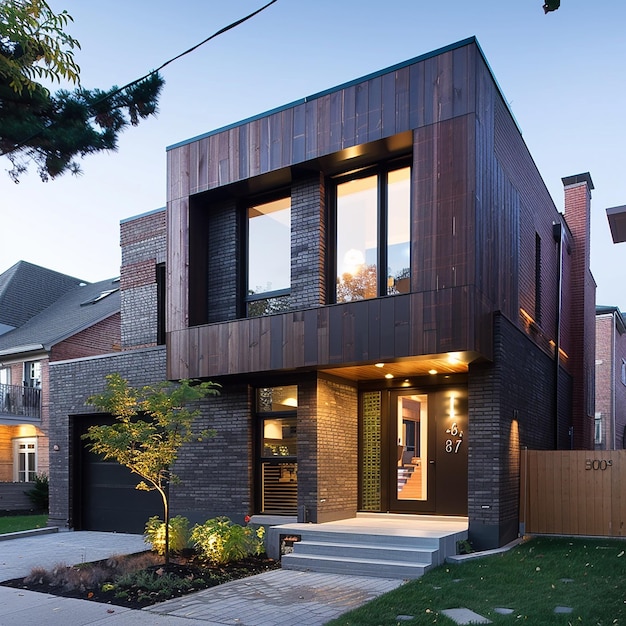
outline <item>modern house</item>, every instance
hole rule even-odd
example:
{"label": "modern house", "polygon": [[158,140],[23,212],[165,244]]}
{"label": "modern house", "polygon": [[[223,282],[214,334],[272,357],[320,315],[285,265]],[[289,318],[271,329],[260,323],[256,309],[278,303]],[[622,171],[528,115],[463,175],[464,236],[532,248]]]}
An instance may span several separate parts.
{"label": "modern house", "polygon": [[[21,261],[0,275],[0,325],[3,331],[0,335],[0,484],[4,505],[12,499],[4,492],[11,489],[6,483],[20,483],[33,481],[37,473],[48,474],[49,387],[49,363],[56,360],[96,354],[119,349],[120,333],[118,284],[111,280],[91,284],[51,270]],[[15,492],[23,497],[23,486]]]}
{"label": "modern house", "polygon": [[[208,442],[189,444],[175,467],[183,482],[172,490],[172,511],[195,520],[226,514],[239,521],[248,513],[319,524],[367,513],[466,519],[475,548],[500,547],[518,535],[520,449],[592,448],[594,421],[595,284],[589,268],[589,223],[592,182],[588,172],[564,178],[565,213],[556,209],[476,39],[471,38],[168,148],[167,209],[122,222],[122,353],[53,364],[50,374],[56,397],[51,441],[60,451],[51,460],[53,499],[50,518],[77,528],[103,528],[101,520],[121,529],[129,503],[106,496],[91,503],[89,473],[97,463],[86,459],[80,435],[88,422],[107,420],[84,407],[84,399],[102,388],[105,373],[118,371],[136,385],[160,379],[207,379],[222,383],[222,396],[204,402],[199,426],[214,426],[218,435]],[[159,342],[164,319],[166,348]],[[108,509],[94,513],[105,499]]]}
{"label": "modern house", "polygon": [[594,442],[596,450],[617,450],[626,448],[626,322],[620,308],[613,306],[596,306],[596,330],[595,431]]}

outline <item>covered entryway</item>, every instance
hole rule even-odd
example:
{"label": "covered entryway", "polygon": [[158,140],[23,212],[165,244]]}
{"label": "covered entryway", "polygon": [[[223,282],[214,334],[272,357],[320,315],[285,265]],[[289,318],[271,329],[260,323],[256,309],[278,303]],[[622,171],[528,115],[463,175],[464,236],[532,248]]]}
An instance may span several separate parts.
{"label": "covered entryway", "polygon": [[374,512],[417,513],[443,515],[467,515],[467,389],[462,386],[432,388],[428,387],[367,391],[361,392],[360,463],[360,510]]}
{"label": "covered entryway", "polygon": [[113,461],[105,461],[87,449],[86,441],[82,439],[90,425],[114,423],[112,417],[103,415],[75,416],[72,421],[73,456],[72,475],[72,518],[69,523],[76,530],[108,531],[112,532],[143,533],[148,518],[155,515],[163,517],[163,510],[161,499],[156,492],[136,491],[135,486],[140,480],[126,468]]}

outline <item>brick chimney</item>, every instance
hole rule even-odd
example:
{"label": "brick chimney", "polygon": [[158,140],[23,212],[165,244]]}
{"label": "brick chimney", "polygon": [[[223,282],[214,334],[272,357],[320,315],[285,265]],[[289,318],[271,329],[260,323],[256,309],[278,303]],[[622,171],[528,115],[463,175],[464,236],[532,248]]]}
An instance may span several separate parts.
{"label": "brick chimney", "polygon": [[564,193],[565,220],[571,232],[573,243],[571,253],[571,292],[569,296],[570,305],[571,353],[569,357],[569,370],[573,377],[572,420],[572,445],[574,449],[594,449],[595,385],[595,307],[596,285],[590,269],[590,225],[591,191],[594,187],[589,172],[562,178]]}

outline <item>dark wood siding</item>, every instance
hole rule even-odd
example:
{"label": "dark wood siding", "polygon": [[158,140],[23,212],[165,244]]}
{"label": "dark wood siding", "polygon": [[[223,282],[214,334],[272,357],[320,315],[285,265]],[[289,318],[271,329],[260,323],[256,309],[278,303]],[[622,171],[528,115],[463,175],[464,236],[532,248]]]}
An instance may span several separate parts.
{"label": "dark wood siding", "polygon": [[[550,235],[551,223],[559,218],[518,129],[475,42],[471,42],[383,72],[168,150],[168,288],[169,374],[173,378],[326,366],[466,350],[491,358],[491,315],[498,310],[520,328],[519,307],[534,311],[535,285],[534,256],[536,232],[542,238],[542,273],[552,278],[556,267]],[[252,193],[258,182],[270,178],[273,184],[292,185],[304,171],[328,174],[322,164],[336,166],[342,151],[354,146],[370,147],[398,143],[399,137],[404,150],[413,145],[411,295],[340,305],[311,310],[311,303],[295,303],[293,312],[257,320],[209,319],[216,324],[187,329],[200,316],[189,310],[190,270],[193,287],[200,280],[189,250],[189,199],[208,198],[225,188]],[[542,295],[542,318],[546,327],[554,326],[555,285],[547,282]],[[202,211],[218,205],[206,200]]]}
{"label": "dark wood siding", "polygon": [[379,299],[366,300],[264,317],[245,319],[194,327],[171,332],[169,336],[169,353],[178,358],[170,358],[168,379],[215,377],[234,374],[299,369],[312,369],[337,365],[347,365],[420,355],[470,350],[478,353],[489,354],[491,350],[491,325],[489,313],[479,295],[471,287],[456,287],[432,292],[408,294]]}

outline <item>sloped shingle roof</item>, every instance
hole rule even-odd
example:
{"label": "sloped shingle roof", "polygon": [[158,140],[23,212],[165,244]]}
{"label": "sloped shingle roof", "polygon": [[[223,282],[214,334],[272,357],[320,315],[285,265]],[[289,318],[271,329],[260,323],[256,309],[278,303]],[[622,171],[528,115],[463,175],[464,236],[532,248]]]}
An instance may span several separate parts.
{"label": "sloped shingle roof", "polygon": [[61,296],[85,281],[23,261],[20,261],[0,275],[0,333],[19,327],[49,306]]}
{"label": "sloped shingle roof", "polygon": [[120,310],[119,282],[115,278],[76,287],[67,293],[21,326],[0,336],[0,354],[7,355],[35,349],[40,346],[47,351],[54,345],[99,322]]}

